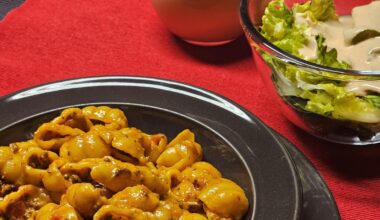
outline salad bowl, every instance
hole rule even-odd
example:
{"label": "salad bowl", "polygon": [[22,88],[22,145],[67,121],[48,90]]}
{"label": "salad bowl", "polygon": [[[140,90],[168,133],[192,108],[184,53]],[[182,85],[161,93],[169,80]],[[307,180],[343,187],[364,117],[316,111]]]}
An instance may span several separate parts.
{"label": "salad bowl", "polygon": [[[341,22],[341,18],[350,14],[355,7],[369,4],[372,1],[355,1],[331,0],[297,1],[297,2],[285,0],[268,1],[252,0],[242,0],[240,10],[242,26],[252,49],[256,66],[271,95],[281,105],[281,110],[286,117],[297,126],[315,136],[332,142],[355,145],[364,145],[380,143],[380,96],[379,92],[380,68],[374,67],[357,70],[351,63],[339,59],[340,51],[327,45],[324,34],[315,35],[315,57],[308,59],[305,55],[299,54],[300,49],[311,43],[307,37],[311,29],[308,25],[296,25],[298,11],[304,12],[306,18],[313,21],[306,21],[315,24],[322,24],[330,17]],[[366,29],[360,35],[356,34],[353,38],[365,41],[370,35],[378,41],[380,33],[373,29],[373,36]],[[353,61],[360,60],[359,56],[352,52]],[[379,60],[379,55],[377,50],[373,58]],[[337,41],[338,35],[331,37]],[[356,46],[362,46],[361,41]]]}

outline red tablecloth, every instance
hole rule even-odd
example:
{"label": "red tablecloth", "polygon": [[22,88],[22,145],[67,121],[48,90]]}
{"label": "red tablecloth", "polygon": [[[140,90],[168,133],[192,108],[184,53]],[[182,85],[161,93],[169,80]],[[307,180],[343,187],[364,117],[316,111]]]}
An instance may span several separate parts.
{"label": "red tablecloth", "polygon": [[80,0],[66,1],[44,0],[28,0],[21,7],[11,12],[0,24],[0,95],[4,95],[24,88],[43,83],[75,77],[113,74],[151,76],[181,81],[208,89],[234,100],[262,119],[265,123],[292,141],[313,163],[326,181],[336,200],[343,219],[380,219],[380,146],[353,147],[334,144],[319,140],[298,129],[285,119],[273,101],[266,94],[266,90],[252,60],[249,47],[243,37],[232,43],[223,47],[211,48],[204,48],[188,45],[170,34],[154,12],[149,0]]}

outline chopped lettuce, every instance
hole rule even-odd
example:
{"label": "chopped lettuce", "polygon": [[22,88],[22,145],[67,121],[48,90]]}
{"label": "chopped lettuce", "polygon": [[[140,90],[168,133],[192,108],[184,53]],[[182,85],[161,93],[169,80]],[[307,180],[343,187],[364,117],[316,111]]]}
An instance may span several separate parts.
{"label": "chopped lettuce", "polygon": [[[340,86],[335,83],[329,83],[325,84],[317,84],[321,89],[311,90],[303,90],[299,96],[303,98],[308,100],[306,105],[303,109],[322,115],[332,117],[332,118],[343,119],[368,123],[373,123],[380,122],[380,109],[378,108],[380,105],[380,98],[377,96],[366,96],[365,98],[357,97],[352,93],[347,92],[344,87]],[[371,99],[371,102],[366,100]]]}
{"label": "chopped lettuce", "polygon": [[293,10],[297,12],[308,13],[309,17],[313,20],[323,21],[330,20],[337,20],[338,18],[335,8],[334,0],[311,0],[313,1],[308,1],[304,3],[300,4],[296,4],[293,8]]}
{"label": "chopped lettuce", "polygon": [[309,100],[304,108],[306,110],[322,115],[329,115],[334,111],[333,102],[333,97],[327,93],[322,90],[308,91],[310,90],[303,90],[299,97]]}
{"label": "chopped lettuce", "polygon": [[374,106],[378,108],[380,108],[380,96],[370,95],[368,95],[363,98]]}
{"label": "chopped lettuce", "polygon": [[302,47],[307,43],[307,39],[303,33],[305,28],[298,26],[294,25],[294,19],[292,10],[288,9],[283,0],[277,0],[269,3],[262,18],[263,26],[262,24],[261,31],[262,35],[274,44],[287,52],[300,57],[298,50]]}
{"label": "chopped lettuce", "polygon": [[335,103],[335,108],[333,114],[333,118],[349,120],[367,123],[380,123],[380,109],[375,107],[370,103],[358,97],[351,96],[353,97],[349,97],[338,99]]}
{"label": "chopped lettuce", "polygon": [[[296,4],[293,10],[289,9],[283,0],[275,0],[270,2],[265,10],[262,20],[261,34],[275,45],[285,51],[301,58],[305,58],[298,51],[307,44],[308,40],[304,33],[307,28],[305,25],[296,25],[294,21],[294,12],[300,12],[304,13],[309,12],[308,15],[310,19],[319,19],[328,16],[335,18],[335,7],[332,0],[315,0],[300,4]],[[319,64],[337,68],[347,69],[350,67],[348,63],[338,61],[337,57],[337,53],[335,49],[327,50],[327,46],[325,44],[325,39],[322,35],[317,35],[316,38],[318,49],[317,53],[318,57],[310,61]],[[309,10],[319,8],[324,9],[324,13],[318,13]],[[334,14],[334,16],[329,14]]]}
{"label": "chopped lettuce", "polygon": [[[298,97],[299,103],[291,103],[305,110],[311,112],[321,115],[337,119],[355,121],[367,123],[376,123],[380,122],[380,97],[375,95],[368,95],[364,97],[360,97],[350,92],[345,89],[346,80],[360,78],[360,76],[354,76],[342,75],[324,72],[315,73],[305,69],[298,68],[283,61],[262,52],[264,60],[272,67],[274,74],[273,78],[278,88],[281,95],[285,96]],[[291,9],[287,8],[283,0],[273,0],[268,6],[262,19],[263,23],[261,31],[264,37],[283,50],[301,58],[305,58],[299,53],[299,49],[305,46],[309,42],[305,34],[308,25],[296,25],[294,21],[294,13],[305,13],[311,21],[319,22],[333,19],[337,19],[333,0],[314,0],[301,4],[297,4]],[[317,35],[315,39],[317,43],[317,57],[307,61],[322,65],[336,68],[345,69],[351,68],[349,64],[338,60],[336,48],[328,49],[325,39],[322,35]]]}
{"label": "chopped lettuce", "polygon": [[316,18],[317,20],[322,21],[331,20],[329,19],[337,20],[338,18],[335,8],[334,0],[312,0],[310,6],[310,10]]}

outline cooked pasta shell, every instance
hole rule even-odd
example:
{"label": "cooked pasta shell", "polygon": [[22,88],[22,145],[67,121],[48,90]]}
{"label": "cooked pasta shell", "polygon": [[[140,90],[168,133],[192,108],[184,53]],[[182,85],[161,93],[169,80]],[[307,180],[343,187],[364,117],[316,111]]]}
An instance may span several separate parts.
{"label": "cooked pasta shell", "polygon": [[44,206],[39,210],[35,213],[34,220],[83,220],[83,219],[79,214],[73,207],[68,204],[56,205],[58,204],[53,203],[49,203]]}
{"label": "cooked pasta shell", "polygon": [[155,217],[159,220],[167,220],[178,219],[183,215],[184,211],[180,206],[177,201],[173,198],[171,197],[169,197],[164,200],[161,200],[157,209],[153,213]]}
{"label": "cooked pasta shell", "polygon": [[92,169],[90,174],[92,179],[97,182],[103,185],[107,188],[115,192],[122,190],[126,187],[130,186],[134,186],[140,184],[143,178],[139,169],[135,166],[133,164],[120,162],[113,159],[109,158],[105,160],[99,161]]}
{"label": "cooked pasta shell", "polygon": [[[14,156],[12,151],[10,147],[0,147],[0,168],[2,177],[4,175],[4,167],[7,166],[8,166],[8,162],[12,160],[13,156]],[[7,179],[17,179],[17,177],[14,177],[10,178],[8,173],[8,178],[4,178]],[[5,168],[6,171],[8,169],[6,168]],[[10,174],[12,174],[11,172]],[[17,173],[17,170],[16,171]]]}
{"label": "cooked pasta shell", "polygon": [[1,146],[0,149],[0,169],[2,169],[4,165],[5,165],[7,161],[11,160],[13,156],[13,153],[10,147],[6,146]]}
{"label": "cooked pasta shell", "polygon": [[[156,170],[149,168],[145,166],[136,166],[130,163],[124,162],[114,159],[111,157],[106,157],[101,160],[96,160],[99,161],[95,164],[91,165],[91,172],[90,170],[91,179],[99,183],[109,189],[115,192],[122,190],[126,187],[140,185],[138,184],[143,184],[149,188],[152,191],[161,195],[165,195],[170,188],[169,181],[163,172],[162,174]],[[64,165],[67,166],[71,166],[74,170],[79,169],[83,169],[83,166],[78,164],[85,162],[87,163],[88,159],[86,159],[71,165]]]}
{"label": "cooked pasta shell", "polygon": [[148,161],[152,162],[156,162],[158,158],[166,148],[167,144],[167,140],[166,136],[162,134],[158,134],[150,135],[144,134],[142,144],[145,150],[145,154],[148,158]]}
{"label": "cooked pasta shell", "polygon": [[176,168],[176,169],[183,170],[187,167],[191,166],[194,162],[201,160],[202,156],[202,151],[201,147],[198,143],[187,140],[186,140],[173,146],[168,148],[161,154],[157,160],[157,165],[160,166]]}
{"label": "cooked pasta shell", "polygon": [[146,213],[139,209],[133,208],[120,208],[110,205],[106,205],[104,206],[98,210],[94,216],[93,220],[106,220],[110,219],[131,220],[151,220],[155,219],[153,215],[149,213]]}
{"label": "cooked pasta shell", "polygon": [[179,170],[174,168],[159,167],[157,172],[160,174],[162,180],[165,180],[166,183],[168,188],[170,189],[176,186],[183,180],[183,176]]}
{"label": "cooked pasta shell", "polygon": [[91,131],[74,137],[69,140],[62,145],[59,153],[61,157],[66,159],[72,162],[77,162],[83,159],[88,158],[101,158],[111,155],[111,147],[107,144],[104,141],[97,133]]}
{"label": "cooked pasta shell", "polygon": [[93,124],[104,124],[107,128],[114,129],[120,129],[128,126],[128,122],[127,118],[124,113],[124,112],[119,109],[113,108],[111,108],[107,106],[98,106],[100,107],[93,106],[89,106],[82,109],[83,114],[90,119]]}
{"label": "cooked pasta shell", "polygon": [[61,196],[71,184],[71,182],[67,180],[61,172],[60,169],[67,161],[62,159],[59,159],[52,162],[44,175],[42,179],[42,182],[44,186],[50,193],[54,202],[59,202]]}
{"label": "cooked pasta shell", "polygon": [[207,162],[201,161],[195,163],[190,167],[186,168],[183,172],[182,170],[182,175],[183,179],[188,181],[192,183],[197,189],[201,189],[207,185],[211,180],[222,177],[220,172],[212,165]]}
{"label": "cooked pasta shell", "polygon": [[199,199],[204,203],[205,207],[205,211],[209,218],[214,215],[225,218],[240,219],[248,209],[248,200],[242,188],[232,181],[224,178],[220,178],[212,181],[205,187],[200,191]]}
{"label": "cooked pasta shell", "polygon": [[149,190],[146,186],[142,185],[136,185],[138,186],[128,187],[112,196],[113,197],[109,200],[110,204],[116,206],[120,208],[136,208],[140,209],[144,211],[154,211],[157,207],[159,203],[159,195]]}
{"label": "cooked pasta shell", "polygon": [[112,141],[112,147],[118,151],[113,151],[113,156],[118,159],[120,159],[124,161],[132,162],[131,159],[135,159],[137,163],[144,164],[148,161],[144,154],[145,150],[137,139],[127,136],[120,132],[114,132],[114,137]]}
{"label": "cooked pasta shell", "polygon": [[6,161],[1,170],[1,174],[2,178],[3,179],[10,183],[14,183],[16,185],[21,185],[25,183],[24,172],[25,166],[25,162],[23,156],[20,154],[14,154],[12,159]]}
{"label": "cooked pasta shell", "polygon": [[82,160],[78,162],[69,162],[62,165],[59,169],[59,171],[63,174],[64,178],[70,182],[71,183],[88,182],[92,182],[93,180],[90,174],[92,169],[97,165],[101,163],[105,159],[103,158],[88,158]]}
{"label": "cooked pasta shell", "polygon": [[170,177],[172,177],[171,175],[161,171],[160,169],[156,169],[155,167],[143,166],[138,166],[138,168],[141,174],[142,178],[141,184],[142,184],[146,186],[152,191],[162,196],[167,195],[168,191],[170,190],[171,185],[171,181]]}
{"label": "cooked pasta shell", "polygon": [[38,147],[35,142],[31,141],[25,142],[20,142],[12,144],[8,147],[4,147],[0,148],[0,171],[2,178],[10,183],[13,183],[17,185],[28,184],[38,185],[42,185],[41,181],[44,174],[49,165],[55,160],[59,158],[54,152],[44,150]]}
{"label": "cooked pasta shell", "polygon": [[34,147],[23,150],[19,152],[23,154],[23,160],[25,164],[25,182],[30,184],[37,185],[41,185],[43,176],[47,171],[47,170],[51,163],[59,158],[57,154],[51,151],[49,151]]}
{"label": "cooked pasta shell", "polygon": [[174,197],[178,202],[179,203],[181,208],[188,210],[191,212],[201,212],[202,210],[202,202],[198,199],[199,191],[195,188],[193,184],[187,181],[183,181],[174,188],[172,190],[170,195]]}
{"label": "cooked pasta shell", "polygon": [[156,162],[156,161],[159,156],[166,148],[167,143],[167,139],[165,135],[163,134],[155,134],[151,135],[147,134],[136,128],[130,127],[129,128],[125,128],[120,130],[121,133],[128,137],[133,139],[137,142],[144,148],[144,152],[145,156],[149,162]]}
{"label": "cooked pasta shell", "polygon": [[106,203],[106,198],[101,196],[101,190],[96,188],[90,183],[78,183],[70,186],[67,190],[64,196],[62,197],[61,204],[66,202],[69,204],[85,218],[91,218],[95,213],[102,205]]}
{"label": "cooked pasta shell", "polygon": [[41,188],[31,185],[23,185],[18,188],[18,190],[7,195],[2,199],[0,201],[0,215],[6,216],[8,219],[11,215],[15,219],[24,219],[32,217],[33,213],[40,208],[51,201],[49,195],[45,189]]}
{"label": "cooked pasta shell", "polygon": [[93,125],[89,118],[85,116],[80,108],[69,108],[64,110],[63,110],[60,115],[61,116],[56,117],[52,122],[57,124],[64,125],[68,126],[72,128],[76,128],[81,130],[85,132],[89,131],[91,127]]}
{"label": "cooked pasta shell", "polygon": [[206,219],[208,218],[203,215],[197,213],[193,213],[185,212],[180,218],[179,220],[208,220]]}
{"label": "cooked pasta shell", "polygon": [[92,132],[94,132],[99,135],[106,144],[111,145],[112,141],[114,137],[114,135],[113,135],[116,130],[110,129],[104,126],[105,125],[99,125],[99,124],[91,127],[90,130]]}
{"label": "cooked pasta shell", "polygon": [[194,133],[189,130],[190,129],[185,129],[176,136],[167,146],[167,148],[169,148],[181,143],[187,140],[188,141],[195,142],[195,137]]}
{"label": "cooked pasta shell", "polygon": [[44,123],[44,124],[40,126],[34,134],[34,141],[43,149],[55,151],[58,151],[61,146],[67,141],[71,138],[83,133],[85,133],[81,130],[76,128],[72,128],[68,126],[64,125],[60,125],[55,123]]}
{"label": "cooked pasta shell", "polygon": [[10,144],[9,147],[12,151],[12,152],[16,154],[22,152],[20,153],[27,151],[32,148],[40,148],[38,144],[33,140],[27,140],[29,141],[18,142]]}

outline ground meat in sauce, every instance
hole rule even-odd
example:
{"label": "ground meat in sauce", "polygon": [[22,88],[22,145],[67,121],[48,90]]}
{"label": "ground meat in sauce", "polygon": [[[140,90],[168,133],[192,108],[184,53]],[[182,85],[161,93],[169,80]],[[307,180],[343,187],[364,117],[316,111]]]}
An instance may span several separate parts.
{"label": "ground meat in sauce", "polygon": [[0,180],[0,197],[4,197],[12,192],[17,191],[18,187],[12,184],[5,183],[3,180]]}
{"label": "ground meat in sauce", "polygon": [[45,152],[40,155],[36,155],[36,154],[33,155],[29,158],[28,165],[34,168],[39,169],[47,169],[52,161],[51,161],[49,157],[48,152]]}

